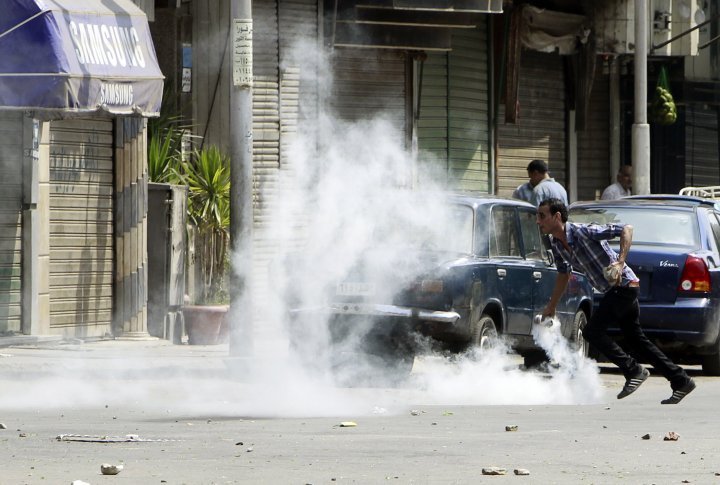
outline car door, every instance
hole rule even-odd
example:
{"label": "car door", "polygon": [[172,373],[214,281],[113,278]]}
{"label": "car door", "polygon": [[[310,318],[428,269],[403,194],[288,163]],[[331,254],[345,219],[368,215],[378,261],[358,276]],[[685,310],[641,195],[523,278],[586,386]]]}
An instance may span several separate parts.
{"label": "car door", "polygon": [[506,324],[505,333],[510,334],[527,334],[532,322],[533,264],[523,259],[522,250],[516,207],[497,205],[491,209],[490,219],[489,244],[489,255],[494,264],[497,280],[498,295],[506,310]]}
{"label": "car door", "polygon": [[[545,249],[539,229],[536,222],[536,210],[529,208],[519,208],[518,213],[524,257],[532,268],[532,314],[534,315],[542,312],[551,297],[557,274],[554,266],[548,264],[550,260]],[[529,325],[525,332],[530,333],[531,329]]]}

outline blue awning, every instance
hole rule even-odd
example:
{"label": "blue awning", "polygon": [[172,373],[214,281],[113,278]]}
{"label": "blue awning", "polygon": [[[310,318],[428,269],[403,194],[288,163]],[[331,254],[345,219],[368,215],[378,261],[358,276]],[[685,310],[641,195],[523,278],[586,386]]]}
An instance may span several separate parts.
{"label": "blue awning", "polygon": [[66,112],[88,112],[103,111],[115,114],[141,114],[145,116],[158,116],[162,99],[163,76],[159,68],[146,16],[138,7],[128,0],[1,0],[3,4],[0,19],[0,108],[55,110]]}

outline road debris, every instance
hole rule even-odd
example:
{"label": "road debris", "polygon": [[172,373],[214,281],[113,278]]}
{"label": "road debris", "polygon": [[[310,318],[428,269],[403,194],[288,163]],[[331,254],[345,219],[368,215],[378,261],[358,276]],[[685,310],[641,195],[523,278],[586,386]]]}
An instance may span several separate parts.
{"label": "road debris", "polygon": [[70,484],[73,485],[90,485],[90,484],[81,480],[75,480]]}
{"label": "road debris", "polygon": [[445,411],[444,413],[443,411],[443,416],[450,416],[454,415],[454,413],[449,411]]}
{"label": "road debris", "polygon": [[102,474],[105,475],[116,475],[120,473],[123,469],[125,465],[119,464],[120,465],[106,464],[102,464],[100,468]]}
{"label": "road debris", "polygon": [[664,441],[676,441],[678,440],[680,436],[675,432],[674,431],[670,431],[663,437]]}
{"label": "road debris", "polygon": [[356,427],[357,425],[358,424],[352,421],[344,421],[339,424],[339,427]]}
{"label": "road debris", "polygon": [[646,434],[641,437],[643,440],[647,440],[651,439],[651,435],[650,434]]}
{"label": "road debris", "polygon": [[514,469],[514,474],[517,475],[522,476],[526,476],[530,475],[530,471],[526,469],[522,468],[516,468],[518,469]]}
{"label": "road debris", "polygon": [[505,468],[497,467],[488,467],[486,468],[482,468],[482,474],[485,475],[506,475],[507,471]]}
{"label": "road debris", "polygon": [[411,410],[410,413],[412,416],[417,416],[421,414],[421,412],[417,410]]}
{"label": "road debris", "polygon": [[4,430],[8,428],[7,427],[4,423],[0,423],[0,429]]}
{"label": "road debris", "polygon": [[518,430],[518,425],[506,425],[505,427],[505,431],[508,432],[513,432]]}
{"label": "road debris", "polygon": [[57,441],[91,442],[104,443],[136,442],[169,442],[180,441],[182,440],[166,439],[158,439],[140,438],[139,435],[134,434],[130,434],[123,436],[97,436],[89,435],[67,434],[61,434],[56,437]]}

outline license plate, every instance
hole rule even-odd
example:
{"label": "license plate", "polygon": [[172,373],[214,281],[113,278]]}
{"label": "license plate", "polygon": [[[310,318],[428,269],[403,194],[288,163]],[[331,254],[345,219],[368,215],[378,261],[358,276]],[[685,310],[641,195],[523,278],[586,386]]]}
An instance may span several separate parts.
{"label": "license plate", "polygon": [[338,284],[336,290],[336,294],[340,296],[368,296],[373,295],[375,290],[374,285],[370,283],[360,282],[343,282]]}

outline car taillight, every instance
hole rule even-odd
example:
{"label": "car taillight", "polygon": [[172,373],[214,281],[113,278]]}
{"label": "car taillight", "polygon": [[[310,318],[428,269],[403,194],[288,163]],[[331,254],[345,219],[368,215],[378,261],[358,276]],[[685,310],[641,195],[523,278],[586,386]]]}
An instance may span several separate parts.
{"label": "car taillight", "polygon": [[686,260],[680,281],[678,291],[683,292],[707,292],[711,291],[711,285],[710,274],[707,265],[703,259],[695,256],[689,255]]}

